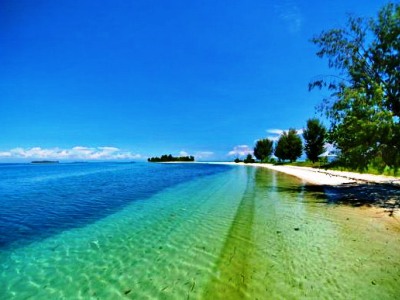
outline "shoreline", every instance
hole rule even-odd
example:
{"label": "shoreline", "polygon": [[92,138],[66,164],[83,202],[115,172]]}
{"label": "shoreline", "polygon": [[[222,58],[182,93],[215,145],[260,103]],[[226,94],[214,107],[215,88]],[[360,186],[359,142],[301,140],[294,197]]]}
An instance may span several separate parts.
{"label": "shoreline", "polygon": [[378,184],[389,185],[395,187],[400,187],[400,178],[381,175],[365,174],[343,171],[319,169],[308,167],[281,165],[254,163],[250,163],[246,164],[242,162],[238,163],[232,162],[203,162],[207,164],[220,164],[229,165],[248,166],[266,168],[294,176],[305,181],[310,184],[316,185],[337,186],[348,184],[364,183],[365,184]]}
{"label": "shoreline", "polygon": [[[399,201],[399,197],[394,194],[389,196],[382,193],[382,188],[384,191],[397,190],[400,188],[400,178],[378,175],[319,169],[307,167],[253,163],[245,164],[246,163],[222,162],[207,162],[207,164],[220,164],[236,166],[243,166],[265,168],[290,175],[301,179],[305,184],[329,187],[338,190],[343,193],[344,201],[339,203],[357,208],[362,208],[365,214],[372,216],[386,215],[385,219],[400,229],[400,216]],[[369,187],[367,198],[365,192],[361,190]]]}

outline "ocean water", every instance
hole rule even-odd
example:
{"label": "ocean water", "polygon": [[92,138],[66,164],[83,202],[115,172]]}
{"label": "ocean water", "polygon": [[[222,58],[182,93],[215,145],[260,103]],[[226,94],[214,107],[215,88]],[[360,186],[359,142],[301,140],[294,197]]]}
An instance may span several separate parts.
{"label": "ocean water", "polygon": [[130,164],[101,163],[95,164],[17,165],[0,165],[0,299],[311,299],[400,299],[400,233],[396,224],[383,222],[378,214],[364,213],[360,209],[330,204],[323,190],[310,188],[296,178],[264,169],[251,167],[197,164],[156,164],[136,163]]}

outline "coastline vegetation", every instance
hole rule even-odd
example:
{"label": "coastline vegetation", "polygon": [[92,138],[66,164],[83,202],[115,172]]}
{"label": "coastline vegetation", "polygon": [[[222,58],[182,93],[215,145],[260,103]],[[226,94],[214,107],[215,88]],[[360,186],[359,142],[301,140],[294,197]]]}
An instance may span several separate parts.
{"label": "coastline vegetation", "polygon": [[148,158],[148,162],[191,162],[195,161],[195,160],[194,156],[185,156],[175,157],[170,154],[168,155],[163,155],[160,157],[154,157]]}
{"label": "coastline vegetation", "polygon": [[[294,128],[282,134],[277,142],[266,139],[258,140],[254,148],[254,156],[262,163],[271,162],[272,151],[280,164],[288,161],[294,165],[328,168],[338,170],[354,171],[397,176],[400,165],[400,25],[400,4],[388,3],[378,13],[376,18],[349,17],[346,27],[327,30],[316,36],[310,41],[318,47],[316,55],[321,58],[327,58],[329,68],[336,70],[335,74],[316,77],[309,85],[310,92],[313,88],[326,89],[330,92],[330,96],[324,100],[317,110],[325,115],[330,122],[329,130],[316,118],[308,119],[306,129],[303,130],[304,148],[301,139]],[[328,154],[324,155],[326,142],[335,147],[336,159],[328,164]],[[308,159],[304,162],[296,162],[304,150]]]}
{"label": "coastline vegetation", "polygon": [[256,142],[256,146],[254,148],[254,156],[259,160],[262,162],[269,162],[271,156],[273,151],[273,141],[272,141],[268,139],[261,139]]}
{"label": "coastline vegetation", "polygon": [[307,127],[303,131],[303,135],[305,142],[304,150],[306,154],[308,159],[313,163],[318,162],[322,153],[325,152],[326,133],[326,129],[317,118],[307,120]]}
{"label": "coastline vegetation", "polygon": [[303,147],[302,142],[295,129],[289,129],[288,132],[284,132],[280,137],[277,143],[275,148],[274,155],[278,158],[279,162],[283,161],[288,160],[292,162],[296,161],[302,154]]}
{"label": "coastline vegetation", "polygon": [[[276,163],[275,159],[271,157],[273,152],[278,159],[278,163],[284,163],[287,159],[291,163],[295,162],[303,154],[303,143],[299,135],[295,129],[289,129],[288,132],[284,132],[274,146],[274,141],[267,139],[262,139],[257,141],[253,151],[255,157],[262,163]],[[304,131],[303,136],[305,142],[304,149],[308,159],[313,163],[318,162],[322,159],[319,157],[325,150],[326,134],[326,130],[319,120],[314,118],[307,121],[307,127]]]}
{"label": "coastline vegetation", "polygon": [[248,154],[246,158],[245,158],[243,162],[246,163],[255,163],[255,161],[251,154]]}
{"label": "coastline vegetation", "polygon": [[349,17],[347,27],[328,30],[313,38],[312,42],[319,48],[317,55],[321,58],[327,58],[329,67],[336,70],[339,75],[321,76],[310,83],[309,89],[318,88],[324,88],[331,92],[330,96],[321,104],[320,111],[325,113],[331,123],[328,140],[335,145],[340,152],[338,162],[341,166],[360,171],[366,171],[372,166],[382,172],[387,168],[393,169],[395,174],[400,166],[400,19],[400,4],[389,3],[380,10],[376,18],[369,18]]}
{"label": "coastline vegetation", "polygon": [[246,164],[249,163],[255,163],[256,161],[251,154],[248,154],[244,160],[241,160],[237,157],[234,161],[235,163],[239,163],[242,162]]}

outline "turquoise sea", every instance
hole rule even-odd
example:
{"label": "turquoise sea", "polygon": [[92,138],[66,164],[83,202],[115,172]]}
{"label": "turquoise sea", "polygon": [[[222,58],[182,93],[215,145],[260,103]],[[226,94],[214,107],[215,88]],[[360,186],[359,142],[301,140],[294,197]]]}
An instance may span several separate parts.
{"label": "turquoise sea", "polygon": [[332,204],[327,193],[321,188],[309,187],[299,179],[262,168],[209,164],[90,163],[59,164],[0,164],[0,299],[400,299],[400,233],[398,223],[386,221],[386,216],[370,210]]}

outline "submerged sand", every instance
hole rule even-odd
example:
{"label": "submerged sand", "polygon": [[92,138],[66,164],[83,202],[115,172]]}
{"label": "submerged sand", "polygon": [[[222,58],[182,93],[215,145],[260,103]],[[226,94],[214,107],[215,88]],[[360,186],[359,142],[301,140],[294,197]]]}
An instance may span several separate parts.
{"label": "submerged sand", "polygon": [[339,204],[346,204],[355,207],[375,207],[373,214],[377,213],[379,214],[383,213],[390,216],[392,220],[395,219],[396,227],[400,225],[400,178],[380,175],[365,174],[321,169],[316,168],[281,165],[264,164],[256,163],[250,164],[227,162],[221,164],[248,166],[266,168],[293,176],[303,180],[305,184],[312,185],[325,186],[330,193],[334,194],[333,201]]}
{"label": "submerged sand", "polygon": [[[400,274],[400,230],[383,221],[392,218],[373,209],[356,208],[344,205],[326,205],[323,188],[300,184],[300,180],[292,176],[262,168],[239,166],[227,171],[182,183],[140,201],[133,201],[121,210],[86,226],[69,230],[40,241],[15,249],[0,252],[3,267],[0,272],[0,299],[126,299],[354,299],[397,299]],[[112,200],[112,191],[108,191]]]}

